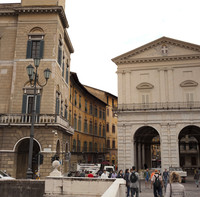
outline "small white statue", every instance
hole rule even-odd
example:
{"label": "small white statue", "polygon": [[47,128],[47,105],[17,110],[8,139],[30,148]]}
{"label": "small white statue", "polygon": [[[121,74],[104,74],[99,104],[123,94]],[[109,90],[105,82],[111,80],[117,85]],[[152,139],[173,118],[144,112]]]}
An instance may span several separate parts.
{"label": "small white statue", "polygon": [[50,174],[50,176],[59,177],[63,176],[62,175],[60,171],[58,169],[60,166],[60,162],[58,160],[54,160],[52,164],[53,170]]}

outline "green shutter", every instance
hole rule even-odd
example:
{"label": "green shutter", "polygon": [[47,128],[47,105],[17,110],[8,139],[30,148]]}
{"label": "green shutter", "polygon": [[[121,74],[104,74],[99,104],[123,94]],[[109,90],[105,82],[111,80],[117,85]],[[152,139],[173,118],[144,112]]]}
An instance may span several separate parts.
{"label": "green shutter", "polygon": [[40,105],[41,95],[37,95],[36,98],[36,114],[40,114]]}
{"label": "green shutter", "polygon": [[22,108],[22,113],[25,114],[26,112],[27,99],[27,95],[25,94],[23,95]]}
{"label": "green shutter", "polygon": [[43,57],[44,51],[44,40],[41,40],[40,43],[40,59],[44,58]]}
{"label": "green shutter", "polygon": [[27,42],[27,49],[26,58],[28,58],[26,59],[31,58],[32,42],[33,41],[29,40]]}
{"label": "green shutter", "polygon": [[58,63],[61,67],[62,57],[62,49],[59,45],[58,50]]}

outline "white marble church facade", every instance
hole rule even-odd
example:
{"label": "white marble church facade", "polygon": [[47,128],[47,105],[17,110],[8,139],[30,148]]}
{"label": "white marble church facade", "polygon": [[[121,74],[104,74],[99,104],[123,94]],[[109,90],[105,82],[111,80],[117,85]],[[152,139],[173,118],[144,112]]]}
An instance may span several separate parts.
{"label": "white marble church facade", "polygon": [[193,44],[165,37],[163,37],[154,41],[117,57],[111,60],[117,65],[118,83],[118,105],[117,109],[118,119],[118,169],[124,169],[129,168],[133,165],[136,165],[138,169],[142,169],[146,164],[149,168],[158,167],[167,168],[171,166],[181,166],[185,168],[192,168],[200,167],[200,155],[199,151],[200,145],[200,46]]}

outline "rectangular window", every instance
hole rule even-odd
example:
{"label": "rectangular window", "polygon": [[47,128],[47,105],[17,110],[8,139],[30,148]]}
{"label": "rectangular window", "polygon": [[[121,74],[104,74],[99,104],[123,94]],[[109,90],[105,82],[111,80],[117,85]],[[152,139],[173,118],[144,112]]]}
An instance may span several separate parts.
{"label": "rectangular window", "polygon": [[109,109],[107,109],[107,116],[109,116]]}
{"label": "rectangular window", "polygon": [[93,106],[91,102],[90,104],[90,115],[94,114],[93,113]]}
{"label": "rectangular window", "polygon": [[112,144],[112,148],[115,149],[115,141],[113,139]]}
{"label": "rectangular window", "polygon": [[105,110],[103,110],[103,120],[105,120],[106,119]]}
{"label": "rectangular window", "polygon": [[112,99],[112,108],[114,108],[114,99]]}
{"label": "rectangular window", "polygon": [[97,106],[95,104],[95,115],[94,113],[95,117],[97,117],[98,111],[97,110]]}
{"label": "rectangular window", "polygon": [[32,58],[38,58],[42,59],[43,58],[44,44],[43,36],[39,36],[41,35],[37,36],[29,36],[29,40],[27,42],[27,50],[26,57],[27,59]]}
{"label": "rectangular window", "polygon": [[107,148],[110,148],[110,140],[107,140]]}
{"label": "rectangular window", "polygon": [[87,100],[85,100],[85,112],[87,113],[88,110],[87,105]]}
{"label": "rectangular window", "polygon": [[[67,62],[66,71],[66,82],[68,85],[69,81],[69,66]],[[68,63],[68,60],[67,61]]]}
{"label": "rectangular window", "polygon": [[112,133],[115,133],[115,125],[112,125]]}
{"label": "rectangular window", "polygon": [[81,117],[79,115],[78,126],[78,130],[81,131]]}
{"label": "rectangular window", "polygon": [[100,107],[99,109],[99,117],[101,120],[102,116],[102,111]]}
{"label": "rectangular window", "polygon": [[107,129],[106,127],[107,132],[109,132],[109,123],[107,123],[106,125]]}
{"label": "rectangular window", "polygon": [[81,95],[79,95],[79,109],[81,109]]}
{"label": "rectangular window", "polygon": [[75,101],[74,102],[76,103],[74,103],[76,107],[77,103],[77,92],[75,90]]}
{"label": "rectangular window", "polygon": [[58,52],[58,60],[57,60],[59,65],[61,66],[62,62],[62,43],[59,39]]}

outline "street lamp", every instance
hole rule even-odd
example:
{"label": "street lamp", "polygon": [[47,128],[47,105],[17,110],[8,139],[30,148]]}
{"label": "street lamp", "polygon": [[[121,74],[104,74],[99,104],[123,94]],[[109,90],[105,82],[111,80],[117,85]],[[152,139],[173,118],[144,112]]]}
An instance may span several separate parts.
{"label": "street lamp", "polygon": [[34,68],[31,64],[26,68],[28,76],[29,76],[30,85],[34,88],[33,100],[31,120],[30,140],[29,145],[29,152],[28,163],[28,167],[26,175],[27,175],[27,179],[31,179],[33,178],[32,165],[32,161],[33,147],[34,129],[35,120],[36,112],[35,106],[36,94],[36,85],[40,85],[38,86],[43,87],[47,84],[47,82],[50,77],[51,72],[48,68],[44,70],[44,76],[46,80],[45,84],[43,84],[43,85],[39,83],[39,78],[37,69],[38,69],[40,63],[40,59],[39,58],[35,58],[34,60],[34,64],[36,69],[34,73]]}

